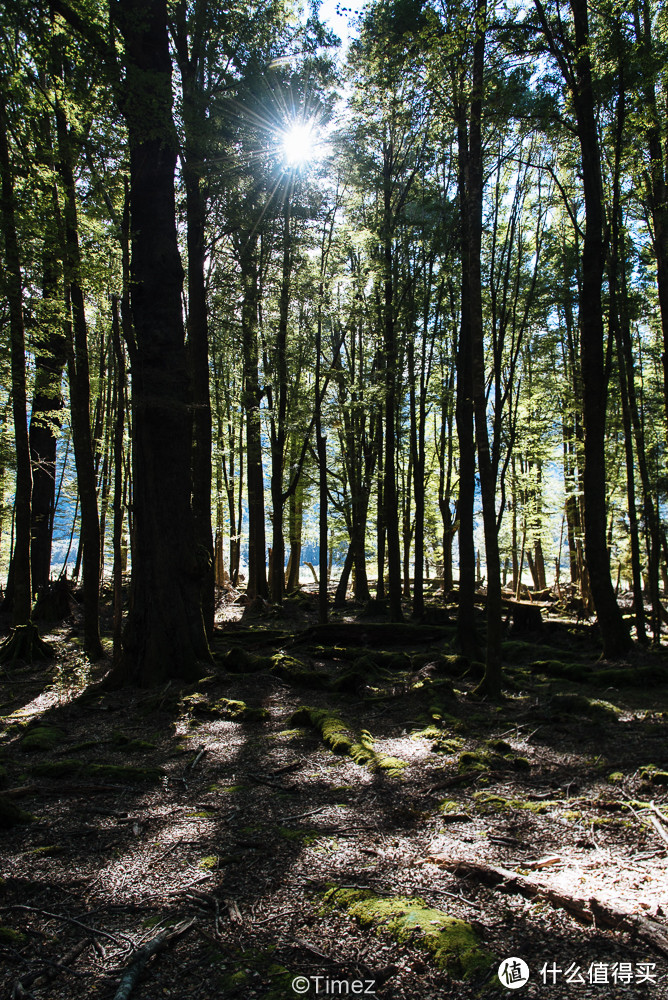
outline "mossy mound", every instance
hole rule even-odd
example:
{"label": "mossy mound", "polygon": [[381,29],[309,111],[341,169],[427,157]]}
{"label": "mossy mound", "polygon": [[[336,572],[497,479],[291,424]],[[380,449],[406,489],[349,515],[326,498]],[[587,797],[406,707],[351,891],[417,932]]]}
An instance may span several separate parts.
{"label": "mossy mound", "polygon": [[566,721],[578,716],[586,718],[594,722],[610,722],[617,721],[620,712],[613,704],[597,699],[591,699],[579,694],[571,693],[553,695],[549,703],[550,715],[561,721]]}
{"label": "mossy mound", "polygon": [[578,683],[592,683],[594,677],[591,666],[587,664],[571,662],[565,662],[561,660],[551,659],[545,660],[534,660],[531,665],[534,673],[541,673],[547,676],[556,678],[569,680]]}
{"label": "mossy mound", "polygon": [[530,801],[507,797],[485,791],[473,792],[472,798],[477,812],[485,815],[494,814],[494,815],[511,813],[516,810],[526,810],[538,814],[546,813],[550,809],[554,808],[559,804],[553,800]]}
{"label": "mossy mound", "polygon": [[20,742],[19,746],[23,752],[47,752],[60,746],[66,735],[64,731],[59,727],[44,723],[38,723],[28,729]]}
{"label": "mossy mound", "polygon": [[187,696],[183,700],[183,706],[194,714],[213,719],[231,719],[236,722],[251,723],[265,721],[269,716],[268,710],[260,707],[248,707],[244,701],[225,698],[221,698],[216,701],[212,700],[207,696],[197,692]]}
{"label": "mossy mound", "polygon": [[430,908],[420,898],[396,897],[379,897],[371,891],[332,887],[325,894],[325,904],[346,911],[364,927],[370,927],[378,933],[386,932],[401,944],[412,944],[429,954],[436,965],[456,978],[467,979],[488,971],[493,961],[492,957],[484,950],[478,937],[472,926],[464,921],[449,916],[441,910]]}
{"label": "mossy mound", "polygon": [[407,766],[407,762],[400,759],[377,753],[373,748],[374,739],[368,731],[364,730],[356,737],[354,731],[341,719],[326,710],[303,706],[290,716],[288,725],[314,728],[319,732],[326,746],[335,754],[351,757],[357,764],[366,766],[372,771],[383,771],[397,775]]}
{"label": "mossy mound", "polygon": [[[485,772],[489,770],[528,770],[531,766],[527,759],[518,755],[506,744],[502,741],[490,741],[497,746],[474,751],[466,751],[461,754],[458,761],[458,773],[465,775]],[[508,748],[508,752],[498,748],[500,744]]]}
{"label": "mossy mound", "polygon": [[34,775],[53,779],[86,778],[97,780],[109,780],[117,783],[128,784],[155,783],[159,782],[165,773],[162,768],[145,768],[129,766],[88,763],[77,759],[63,759],[55,762],[46,762],[32,766],[31,771]]}
{"label": "mossy mound", "polygon": [[556,653],[560,662],[574,662],[581,659],[581,654],[543,644],[539,644],[518,640],[509,640],[502,643],[502,652],[504,661],[509,664],[518,663],[533,663],[538,660],[547,661],[557,661]]}
{"label": "mossy mound", "polygon": [[112,744],[122,749],[126,752],[133,753],[146,752],[156,749],[156,744],[142,739],[133,739],[120,732],[114,732],[112,735]]}
{"label": "mossy mound", "polygon": [[315,690],[323,690],[329,687],[330,677],[328,673],[310,668],[301,661],[282,653],[277,653],[271,659],[272,663],[271,672],[293,686]]}
{"label": "mossy mound", "polygon": [[251,654],[246,650],[240,646],[234,646],[223,655],[218,657],[219,661],[227,671],[238,674],[253,673],[270,670],[272,666],[272,658],[268,656],[256,656]]}
{"label": "mossy mound", "polygon": [[668,668],[659,664],[640,667],[616,668],[606,668],[593,671],[591,675],[591,683],[598,687],[639,687],[645,685],[655,685],[668,683]]}
{"label": "mossy mound", "polygon": [[0,829],[10,829],[17,825],[30,823],[36,818],[29,813],[20,808],[9,798],[0,794]]}
{"label": "mossy mound", "polygon": [[668,771],[662,770],[654,765],[648,765],[640,768],[639,775],[642,780],[647,782],[651,785],[658,786],[668,786]]}

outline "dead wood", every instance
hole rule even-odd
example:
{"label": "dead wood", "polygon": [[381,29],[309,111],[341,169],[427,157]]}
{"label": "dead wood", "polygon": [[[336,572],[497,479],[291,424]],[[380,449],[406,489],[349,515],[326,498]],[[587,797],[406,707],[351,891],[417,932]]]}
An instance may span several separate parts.
{"label": "dead wood", "polygon": [[193,918],[182,922],[156,935],[136,952],[133,961],[124,972],[113,1000],[127,1000],[135,985],[141,973],[151,957],[162,951],[170,944],[190,931],[197,921]]}
{"label": "dead wood", "polygon": [[546,900],[556,907],[567,910],[579,922],[633,933],[663,956],[668,958],[668,927],[653,919],[595,899],[578,897],[538,882],[531,878],[505,868],[473,862],[452,860],[435,854],[427,859],[462,877],[471,877],[501,890],[520,894],[526,897]]}

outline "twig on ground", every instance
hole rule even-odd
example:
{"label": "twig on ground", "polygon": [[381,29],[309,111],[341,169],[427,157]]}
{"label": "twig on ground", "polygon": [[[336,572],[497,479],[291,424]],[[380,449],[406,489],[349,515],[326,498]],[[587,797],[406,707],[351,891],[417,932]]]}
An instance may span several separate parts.
{"label": "twig on ground", "polygon": [[327,804],[303,813],[278,816],[276,820],[284,822],[290,820],[294,820],[311,816],[323,811],[329,807]]}
{"label": "twig on ground", "polygon": [[22,904],[11,904],[7,906],[0,907],[0,912],[8,910],[18,910],[24,912],[30,912],[40,914],[51,919],[60,920],[70,923],[83,929],[92,935],[101,936],[105,937],[117,944],[122,940],[128,943],[132,944],[132,940],[129,936],[119,932],[115,935],[96,927],[89,926],[74,918],[62,914],[58,914],[38,908]]}

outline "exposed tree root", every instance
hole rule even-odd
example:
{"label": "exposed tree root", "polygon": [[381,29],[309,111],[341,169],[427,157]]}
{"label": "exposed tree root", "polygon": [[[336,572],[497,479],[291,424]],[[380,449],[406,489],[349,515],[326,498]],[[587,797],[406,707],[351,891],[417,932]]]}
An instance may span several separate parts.
{"label": "exposed tree root", "polygon": [[664,957],[668,957],[668,928],[662,923],[649,917],[591,898],[578,897],[542,884],[536,880],[508,869],[472,862],[452,860],[435,854],[427,859],[431,862],[446,868],[463,877],[473,877],[484,883],[512,893],[519,893],[526,897],[546,900],[556,907],[565,909],[579,922],[632,933],[649,945]]}
{"label": "exposed tree root", "polygon": [[42,660],[48,661],[54,659],[56,654],[54,649],[40,637],[37,627],[31,622],[27,624],[15,626],[6,640],[0,646],[0,663],[12,663],[20,660],[32,663],[32,662]]}

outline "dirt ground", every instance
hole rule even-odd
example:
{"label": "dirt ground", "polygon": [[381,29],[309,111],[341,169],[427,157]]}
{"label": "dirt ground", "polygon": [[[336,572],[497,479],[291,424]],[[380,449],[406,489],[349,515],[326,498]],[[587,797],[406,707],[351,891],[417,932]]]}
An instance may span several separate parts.
{"label": "dirt ground", "polygon": [[[504,700],[498,705],[475,698],[476,672],[453,651],[453,608],[435,610],[429,624],[396,626],[348,608],[319,628],[311,594],[257,617],[244,615],[234,593],[221,604],[212,665],[199,684],[183,690],[101,692],[95,686],[110,662],[90,667],[80,651],[78,617],[44,631],[59,649],[55,663],[0,667],[0,778],[4,787],[0,839],[0,998],[135,1000],[202,1000],[370,995],[386,1000],[460,1000],[507,995],[555,998],[668,998],[668,664],[664,653],[635,653],[628,664],[601,663],[594,628],[547,615],[541,633],[506,635]],[[523,979],[513,956],[526,962],[530,979]]]}

